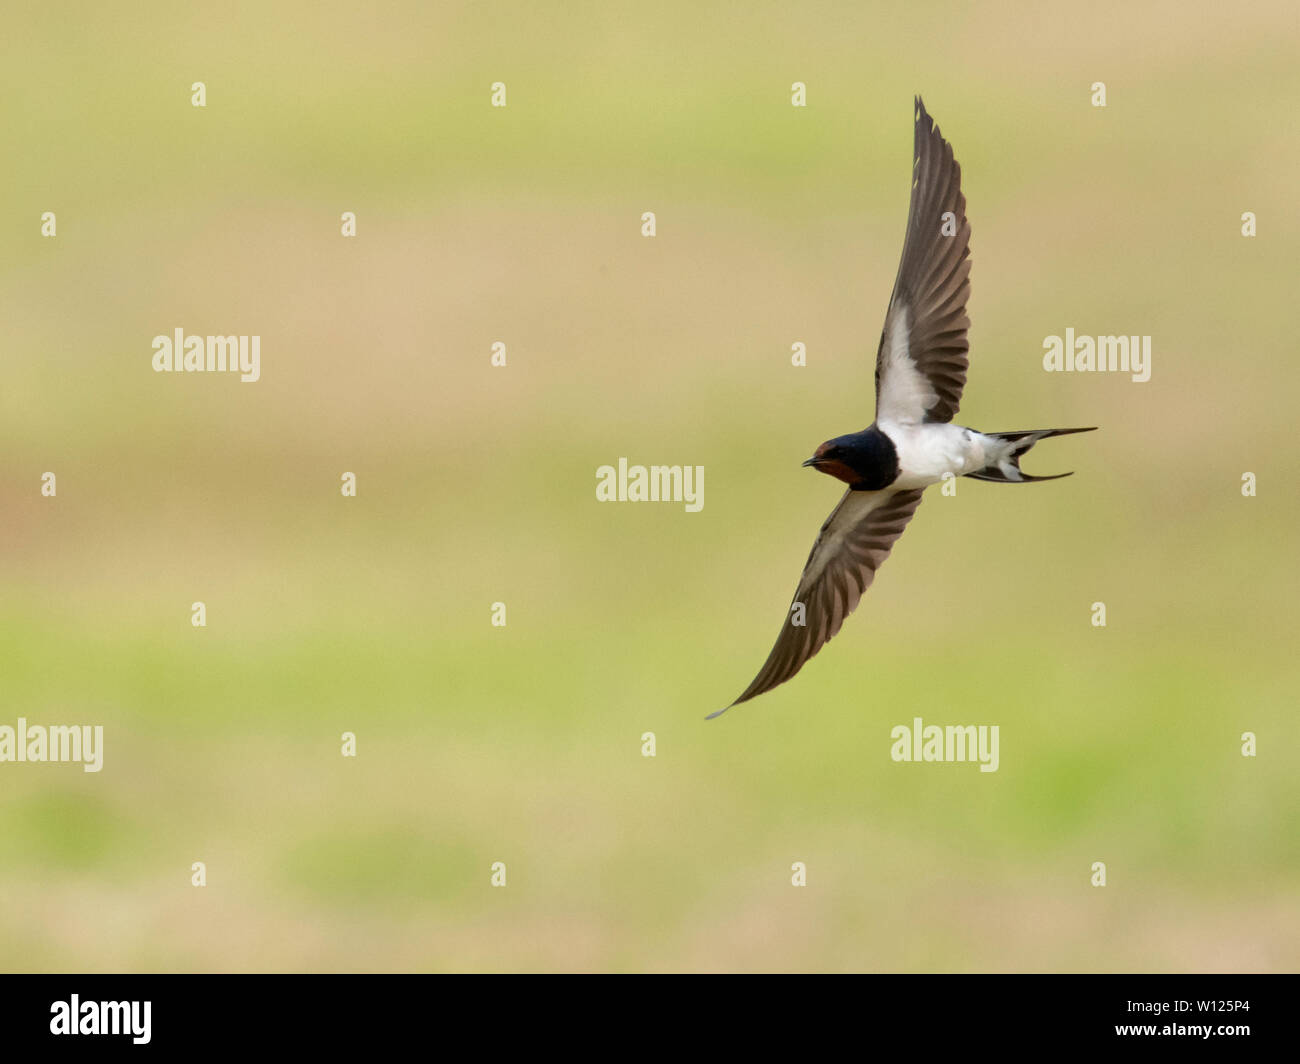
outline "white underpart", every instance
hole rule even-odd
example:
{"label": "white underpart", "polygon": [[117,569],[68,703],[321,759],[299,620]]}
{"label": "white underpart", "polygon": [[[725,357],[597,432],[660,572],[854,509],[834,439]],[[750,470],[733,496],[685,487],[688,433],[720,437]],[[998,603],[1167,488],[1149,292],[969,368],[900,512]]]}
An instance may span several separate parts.
{"label": "white underpart", "polygon": [[900,490],[919,488],[941,482],[946,474],[962,476],[983,468],[999,449],[999,442],[971,429],[948,423],[929,423],[909,424],[879,420],[877,425],[894,443],[900,468],[899,477],[889,487]]}
{"label": "white underpart", "polygon": [[880,370],[880,391],[877,414],[879,422],[887,420],[903,424],[920,422],[927,411],[938,402],[939,397],[930,382],[918,369],[909,351],[910,311],[906,305],[900,304],[894,310],[884,352],[885,358]]}

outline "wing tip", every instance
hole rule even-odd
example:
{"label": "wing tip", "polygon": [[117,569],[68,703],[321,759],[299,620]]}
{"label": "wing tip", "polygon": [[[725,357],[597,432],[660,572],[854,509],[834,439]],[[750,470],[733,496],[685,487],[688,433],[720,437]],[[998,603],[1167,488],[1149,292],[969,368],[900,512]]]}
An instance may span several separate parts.
{"label": "wing tip", "polygon": [[935,126],[935,122],[928,112],[922,97],[919,93],[914,96],[914,120],[923,131],[928,133]]}
{"label": "wing tip", "polygon": [[728,710],[733,707],[735,703],[724,707],[708,715],[703,719],[707,720],[711,720],[720,716]]}

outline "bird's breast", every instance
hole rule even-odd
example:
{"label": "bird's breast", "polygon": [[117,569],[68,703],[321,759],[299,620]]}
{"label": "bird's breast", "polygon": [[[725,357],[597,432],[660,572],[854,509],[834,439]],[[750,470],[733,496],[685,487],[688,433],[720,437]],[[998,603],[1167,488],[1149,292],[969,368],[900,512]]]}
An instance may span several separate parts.
{"label": "bird's breast", "polygon": [[982,452],[975,434],[961,426],[945,423],[923,423],[904,426],[891,426],[889,432],[898,450],[900,471],[896,484],[899,488],[916,488],[940,482],[946,474],[960,476],[978,467],[982,459]]}

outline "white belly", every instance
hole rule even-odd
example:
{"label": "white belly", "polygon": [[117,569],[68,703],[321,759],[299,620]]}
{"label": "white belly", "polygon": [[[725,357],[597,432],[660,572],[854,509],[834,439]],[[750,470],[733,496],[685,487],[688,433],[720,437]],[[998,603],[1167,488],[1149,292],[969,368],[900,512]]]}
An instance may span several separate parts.
{"label": "white belly", "polygon": [[961,476],[981,468],[987,463],[981,433],[956,425],[944,423],[897,424],[879,423],[879,428],[889,436],[897,451],[900,473],[893,486],[902,489],[919,488],[941,482],[946,474]]}

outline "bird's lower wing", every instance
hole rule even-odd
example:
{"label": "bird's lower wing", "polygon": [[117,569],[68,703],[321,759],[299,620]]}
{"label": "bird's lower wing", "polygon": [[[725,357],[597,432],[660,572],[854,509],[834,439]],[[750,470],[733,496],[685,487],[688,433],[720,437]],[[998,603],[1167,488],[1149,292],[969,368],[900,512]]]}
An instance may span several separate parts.
{"label": "bird's lower wing", "polygon": [[792,603],[775,644],[761,670],[748,687],[731,705],[745,702],[792,678],[813,655],[840,630],[844,620],[854,609],[920,503],[922,489],[902,491],[847,491],[822,527],[807,562]]}

